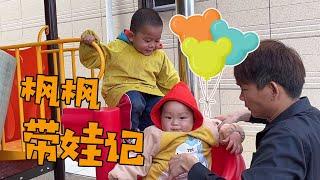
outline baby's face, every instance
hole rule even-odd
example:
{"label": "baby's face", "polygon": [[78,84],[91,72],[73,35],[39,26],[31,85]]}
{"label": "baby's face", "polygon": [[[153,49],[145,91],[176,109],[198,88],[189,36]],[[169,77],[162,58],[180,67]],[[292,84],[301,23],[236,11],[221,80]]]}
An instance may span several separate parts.
{"label": "baby's face", "polygon": [[157,26],[145,25],[141,27],[138,32],[134,33],[132,37],[129,38],[136,50],[137,50],[141,53],[147,56],[151,55],[155,50],[159,48],[162,31],[162,26]]}
{"label": "baby's face", "polygon": [[175,101],[167,101],[163,106],[161,116],[161,120],[162,130],[167,131],[173,131],[188,132],[192,130],[194,122],[193,115],[193,113],[190,108],[179,102]]}

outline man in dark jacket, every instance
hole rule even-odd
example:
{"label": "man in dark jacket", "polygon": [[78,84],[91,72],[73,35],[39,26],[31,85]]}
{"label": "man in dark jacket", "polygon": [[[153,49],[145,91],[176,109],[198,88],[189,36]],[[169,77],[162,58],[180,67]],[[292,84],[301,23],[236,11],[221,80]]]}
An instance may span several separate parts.
{"label": "man in dark jacket", "polygon": [[[247,180],[294,180],[298,179],[315,180],[320,178],[320,111],[311,105],[307,97],[299,98],[305,81],[305,70],[300,57],[296,51],[286,46],[280,42],[272,40],[266,40],[261,42],[259,48],[248,56],[244,62],[234,68],[234,73],[237,83],[241,89],[240,100],[244,101],[252,116],[250,122],[257,122],[257,118],[264,119],[267,125],[264,130],[258,133],[256,139],[256,146],[257,150],[252,159],[251,167],[242,173],[242,179]],[[186,154],[182,157],[175,157],[170,162],[170,170],[172,178],[181,171],[188,171],[188,179],[221,179]]]}

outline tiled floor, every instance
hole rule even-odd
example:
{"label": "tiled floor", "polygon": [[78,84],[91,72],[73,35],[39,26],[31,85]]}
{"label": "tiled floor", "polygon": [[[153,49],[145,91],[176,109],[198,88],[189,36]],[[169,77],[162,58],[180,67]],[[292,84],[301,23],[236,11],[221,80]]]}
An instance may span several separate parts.
{"label": "tiled floor", "polygon": [[[66,159],[65,160],[65,169],[66,173],[70,173],[69,176],[75,175],[76,176],[78,175],[79,177],[86,176],[86,178],[90,178],[95,179],[96,176],[95,167],[80,167],[78,166],[78,162],[71,160],[73,159],[68,158]],[[21,145],[20,141],[14,141],[7,144],[5,149],[10,148],[8,149],[15,150],[19,150],[21,149]],[[42,177],[48,177],[52,176],[50,174],[52,173],[47,173],[48,175],[39,176]],[[47,179],[52,179],[50,178],[44,178]],[[81,178],[79,179],[84,179],[82,178]]]}

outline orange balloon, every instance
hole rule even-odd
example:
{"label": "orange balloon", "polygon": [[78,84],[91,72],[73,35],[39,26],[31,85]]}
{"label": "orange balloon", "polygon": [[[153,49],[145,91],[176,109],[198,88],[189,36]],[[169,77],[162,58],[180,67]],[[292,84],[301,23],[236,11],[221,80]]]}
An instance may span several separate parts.
{"label": "orange balloon", "polygon": [[220,19],[221,17],[220,13],[216,9],[210,8],[205,11],[202,15],[197,14],[186,18],[185,16],[180,15],[176,15],[171,18],[170,23],[170,27],[172,32],[176,34],[179,38],[181,43],[183,42],[185,38],[190,37],[192,37],[200,41],[207,40],[213,40],[212,36],[210,32],[210,27],[213,22]]}

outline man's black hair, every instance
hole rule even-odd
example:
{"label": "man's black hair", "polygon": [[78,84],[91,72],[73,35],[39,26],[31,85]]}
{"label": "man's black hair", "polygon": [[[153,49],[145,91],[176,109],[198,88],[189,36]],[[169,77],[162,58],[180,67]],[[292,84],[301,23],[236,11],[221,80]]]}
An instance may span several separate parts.
{"label": "man's black hair", "polygon": [[305,69],[300,56],[295,50],[285,45],[281,42],[274,40],[265,40],[261,42],[259,48],[253,52],[248,55],[245,61],[238,65],[234,69],[234,75],[238,84],[245,84],[252,83],[256,84],[259,90],[272,81],[273,81],[281,85],[285,90],[288,95],[292,98],[298,98],[301,94],[303,86],[305,82],[305,75],[306,77]]}

